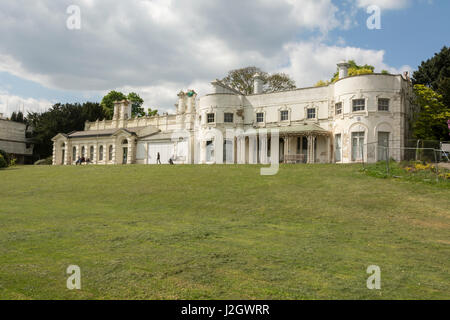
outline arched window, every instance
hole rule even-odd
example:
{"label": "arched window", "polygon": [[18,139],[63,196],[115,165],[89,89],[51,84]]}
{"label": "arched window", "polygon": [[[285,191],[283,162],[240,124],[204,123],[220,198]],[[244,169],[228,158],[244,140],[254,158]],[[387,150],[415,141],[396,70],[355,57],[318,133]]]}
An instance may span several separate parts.
{"label": "arched window", "polygon": [[99,149],[99,161],[102,161],[103,159],[103,146],[100,146]]}
{"label": "arched window", "polygon": [[85,157],[85,147],[83,146],[81,150],[81,156],[84,157]]}
{"label": "arched window", "polygon": [[122,144],[128,144],[128,139],[127,141],[126,139],[122,141]]}
{"label": "arched window", "polygon": [[112,161],[113,157],[113,147],[111,144],[109,147],[109,151],[108,160],[111,161]]}
{"label": "arched window", "polygon": [[89,155],[91,162],[94,158],[94,148],[92,145],[90,148],[90,153]]}
{"label": "arched window", "polygon": [[72,160],[74,161],[78,160],[76,158],[76,151],[77,151],[76,147],[73,147],[73,149]]}

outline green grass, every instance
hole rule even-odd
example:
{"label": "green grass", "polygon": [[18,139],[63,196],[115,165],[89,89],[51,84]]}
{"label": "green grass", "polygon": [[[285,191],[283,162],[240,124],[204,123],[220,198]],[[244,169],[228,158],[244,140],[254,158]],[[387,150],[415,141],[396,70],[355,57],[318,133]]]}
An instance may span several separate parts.
{"label": "green grass", "polygon": [[381,161],[374,164],[365,164],[361,170],[370,176],[380,178],[392,178],[405,180],[414,182],[438,185],[438,187],[450,190],[450,179],[446,178],[450,172],[442,163],[436,170],[433,164],[433,169],[407,171],[406,168],[414,168],[415,161],[398,163],[394,161],[389,161],[389,172],[388,170],[386,161]]}
{"label": "green grass", "polygon": [[[449,259],[450,255],[450,190],[434,185],[391,179],[377,179],[360,172],[360,166],[308,165],[282,166],[277,176],[259,176],[259,166],[151,166],[15,167],[0,171],[0,299],[450,299]],[[66,287],[66,269],[71,263],[81,267],[82,290],[69,291]],[[381,269],[381,290],[373,291],[366,289],[366,270],[369,265],[378,265]]]}

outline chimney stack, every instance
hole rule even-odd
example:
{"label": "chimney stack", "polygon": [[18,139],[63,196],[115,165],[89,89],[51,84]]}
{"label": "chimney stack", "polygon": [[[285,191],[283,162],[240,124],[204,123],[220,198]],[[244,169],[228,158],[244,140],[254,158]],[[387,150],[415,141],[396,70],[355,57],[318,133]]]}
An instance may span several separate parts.
{"label": "chimney stack", "polygon": [[339,79],[342,79],[348,77],[348,70],[350,66],[350,64],[345,61],[341,61],[341,62],[337,64],[339,71]]}
{"label": "chimney stack", "polygon": [[263,93],[263,79],[259,73],[257,73],[253,76],[254,84],[253,93],[255,94],[259,94]]}

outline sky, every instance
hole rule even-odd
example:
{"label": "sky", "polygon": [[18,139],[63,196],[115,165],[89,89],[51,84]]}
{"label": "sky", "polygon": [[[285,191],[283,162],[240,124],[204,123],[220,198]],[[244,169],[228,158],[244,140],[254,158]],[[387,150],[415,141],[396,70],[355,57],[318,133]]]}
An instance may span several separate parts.
{"label": "sky", "polygon": [[229,70],[255,65],[270,73],[285,72],[295,80],[297,87],[313,86],[317,81],[331,78],[339,61],[353,59],[359,64],[375,65],[376,72],[387,70],[392,73],[413,72],[421,62],[430,58],[444,46],[450,46],[450,0],[201,0],[1,0],[0,5],[0,113],[7,115],[14,111],[43,112],[56,103],[99,101],[108,91],[137,92],[144,100],[144,108],[156,108],[163,112],[173,112],[179,90],[194,89],[200,96],[211,92],[210,82],[225,77]]}

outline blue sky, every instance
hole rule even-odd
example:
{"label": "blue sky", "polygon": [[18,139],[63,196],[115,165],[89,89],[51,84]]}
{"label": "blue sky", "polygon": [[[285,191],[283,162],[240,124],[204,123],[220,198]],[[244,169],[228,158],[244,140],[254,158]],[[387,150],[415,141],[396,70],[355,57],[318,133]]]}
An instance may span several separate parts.
{"label": "blue sky", "polygon": [[[97,101],[107,92],[114,89],[126,92],[135,91],[144,98],[146,107],[155,107],[164,111],[172,111],[179,90],[195,89],[200,95],[208,93],[210,81],[223,77],[231,69],[255,65],[269,72],[287,72],[296,82],[298,87],[311,86],[319,80],[329,78],[334,71],[336,63],[343,59],[353,59],[361,64],[370,63],[379,71],[386,69],[394,73],[415,70],[419,64],[450,43],[449,29],[450,0],[342,0],[276,0],[222,1],[200,0],[193,1],[169,0],[63,0],[59,1],[43,0],[3,0],[0,4],[0,113],[8,113],[23,108],[27,111],[43,111],[55,103]],[[366,25],[369,14],[365,11],[369,5],[377,5],[381,11],[381,30],[369,30]],[[66,12],[70,4],[80,7],[81,29],[73,30],[67,29],[67,20],[71,15]]]}

